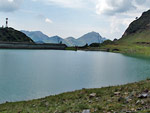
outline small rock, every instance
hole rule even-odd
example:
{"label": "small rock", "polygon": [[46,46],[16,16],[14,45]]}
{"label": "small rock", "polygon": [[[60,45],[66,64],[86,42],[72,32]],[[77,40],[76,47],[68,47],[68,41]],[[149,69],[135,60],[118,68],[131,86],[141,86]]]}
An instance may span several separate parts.
{"label": "small rock", "polygon": [[126,95],[128,95],[128,92],[123,93]]}
{"label": "small rock", "polygon": [[135,108],[131,108],[131,111],[136,111]]}
{"label": "small rock", "polygon": [[143,94],[139,94],[138,98],[143,99],[143,98],[147,98],[148,97],[148,93],[141,93]]}
{"label": "small rock", "polygon": [[139,100],[135,103],[138,104],[142,101]]}
{"label": "small rock", "polygon": [[92,103],[92,101],[89,101],[89,103]]}
{"label": "small rock", "polygon": [[120,92],[114,92],[114,95],[118,95],[116,96],[120,95]]}
{"label": "small rock", "polygon": [[138,104],[144,105],[145,103],[143,100],[139,100],[135,103]]}
{"label": "small rock", "polygon": [[90,110],[83,110],[83,112],[81,113],[90,113]]}
{"label": "small rock", "polygon": [[49,104],[49,102],[46,102],[45,105],[48,106]]}
{"label": "small rock", "polygon": [[33,107],[36,107],[36,105],[33,105]]}
{"label": "small rock", "polygon": [[130,96],[126,97],[125,98],[125,99],[127,103],[132,100]]}
{"label": "small rock", "polygon": [[143,109],[139,108],[138,107],[137,111],[141,111]]}
{"label": "small rock", "polygon": [[147,89],[143,92],[148,93],[150,91]]}
{"label": "small rock", "polygon": [[142,100],[141,99],[141,104],[144,105],[146,103]]}
{"label": "small rock", "polygon": [[96,97],[96,93],[92,93],[91,95],[90,93],[90,98],[95,97]]}
{"label": "small rock", "polygon": [[118,102],[124,101],[124,98],[122,97],[121,96],[118,100]]}

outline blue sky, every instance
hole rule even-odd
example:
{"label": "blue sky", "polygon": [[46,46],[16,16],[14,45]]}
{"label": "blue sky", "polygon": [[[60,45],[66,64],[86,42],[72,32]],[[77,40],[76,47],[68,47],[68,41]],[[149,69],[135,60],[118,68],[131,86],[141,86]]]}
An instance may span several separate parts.
{"label": "blue sky", "polygon": [[37,31],[41,31],[49,36],[59,35],[63,38],[65,38],[71,36],[77,38],[84,34],[88,32],[94,31],[99,32],[102,36],[110,39],[119,38],[121,37],[125,30],[128,26],[130,22],[131,22],[136,19],[135,18],[140,16],[143,11],[147,11],[150,7],[150,1],[148,0],[0,0],[0,24],[1,26],[5,24],[5,18],[8,17],[9,19],[9,26],[16,28],[14,29],[22,30]]}

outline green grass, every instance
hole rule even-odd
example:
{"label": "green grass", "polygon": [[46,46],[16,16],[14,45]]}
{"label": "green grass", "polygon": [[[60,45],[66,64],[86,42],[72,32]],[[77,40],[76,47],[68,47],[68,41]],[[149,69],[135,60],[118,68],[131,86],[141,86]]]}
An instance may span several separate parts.
{"label": "green grass", "polygon": [[[150,98],[140,99],[139,100],[138,95],[145,91],[145,90],[150,91],[150,81],[148,78],[147,80],[136,83],[129,84],[125,85],[109,87],[93,89],[84,89],[77,91],[65,93],[58,95],[54,96],[50,96],[45,98],[35,100],[18,102],[1,104],[0,107],[0,113],[55,113],[53,112],[60,113],[72,113],[79,112],[81,113],[83,110],[88,109],[93,113],[108,112],[124,112],[128,111],[135,112],[150,112]],[[89,95],[96,92],[96,96],[92,97]],[[115,93],[120,92],[117,94]]]}
{"label": "green grass", "polygon": [[[113,44],[107,44],[100,47],[102,49],[110,49],[110,52],[115,52],[115,51],[112,50],[116,49],[119,49],[119,51],[116,51],[117,52],[124,53],[133,54],[137,54],[146,56],[150,56],[150,44],[141,44],[142,43],[142,42],[146,42],[150,43],[150,30],[146,30],[146,31],[135,33],[137,34],[131,34],[127,36],[122,38]],[[139,43],[141,43],[139,44],[137,44],[137,42]]]}
{"label": "green grass", "polygon": [[78,49],[74,47],[66,47],[66,50],[70,50],[75,51]]}

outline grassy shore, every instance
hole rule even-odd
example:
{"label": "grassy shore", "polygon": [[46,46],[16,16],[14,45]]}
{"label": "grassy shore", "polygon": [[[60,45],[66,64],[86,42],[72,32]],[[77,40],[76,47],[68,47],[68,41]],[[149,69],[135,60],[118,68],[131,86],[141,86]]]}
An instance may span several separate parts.
{"label": "grassy shore", "polygon": [[45,98],[35,100],[9,103],[8,102],[0,105],[0,113],[66,113],[73,113],[78,112],[76,113],[81,113],[85,110],[90,110],[91,113],[98,113],[103,112],[107,113],[116,112],[120,113],[121,112],[141,112],[145,113],[150,112],[150,80],[147,79],[147,80],[135,83],[133,83],[125,85],[109,87],[93,89],[84,89],[77,91],[65,93],[58,95],[54,96],[50,96]]}

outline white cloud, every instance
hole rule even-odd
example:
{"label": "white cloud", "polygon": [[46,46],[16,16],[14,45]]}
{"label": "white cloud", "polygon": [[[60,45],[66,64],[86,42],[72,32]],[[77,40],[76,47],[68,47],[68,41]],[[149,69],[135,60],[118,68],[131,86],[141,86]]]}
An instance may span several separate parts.
{"label": "white cloud", "polygon": [[71,8],[87,8],[92,4],[90,3],[94,4],[97,0],[31,0],[34,1],[40,1],[44,2],[48,5],[56,5],[60,7]]}
{"label": "white cloud", "polygon": [[143,9],[141,8],[147,9],[145,8],[150,8],[150,1],[148,0],[98,0],[96,7],[96,13],[99,14],[114,15],[120,13],[129,13],[127,12],[135,10],[137,11],[139,9]]}
{"label": "white cloud", "polygon": [[11,12],[16,10],[19,9],[21,4],[23,0],[0,0],[0,11],[3,12]]}
{"label": "white cloud", "polygon": [[46,23],[53,23],[51,19],[47,18],[45,20]]}

